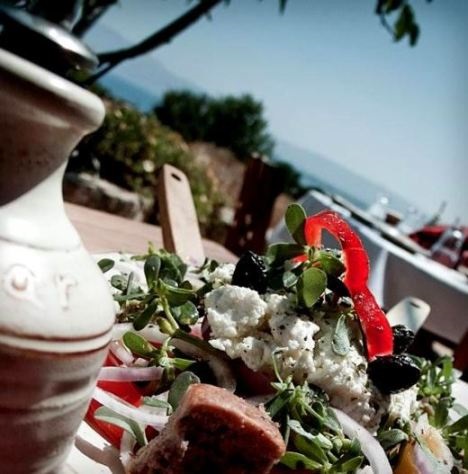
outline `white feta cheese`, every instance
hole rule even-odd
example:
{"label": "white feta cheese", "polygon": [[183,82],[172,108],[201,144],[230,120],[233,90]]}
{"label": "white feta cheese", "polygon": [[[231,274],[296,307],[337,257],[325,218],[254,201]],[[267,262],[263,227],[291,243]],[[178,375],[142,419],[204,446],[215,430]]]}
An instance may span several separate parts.
{"label": "white feta cheese", "polygon": [[320,331],[316,341],[315,362],[315,371],[309,373],[307,380],[323,389],[329,396],[332,405],[342,410],[371,431],[375,431],[378,427],[383,411],[380,409],[379,396],[370,386],[366,369],[368,362],[353,343],[345,357],[337,354],[332,350],[333,326],[323,319],[320,323]]}
{"label": "white feta cheese", "polygon": [[235,265],[230,263],[225,264],[221,264],[212,272],[207,274],[207,281],[213,284],[213,288],[217,288],[224,285],[231,283],[233,274],[235,269]]}
{"label": "white feta cheese", "polygon": [[205,305],[207,313],[207,318],[215,339],[224,338],[239,338],[251,335],[263,321],[265,317],[267,305],[256,291],[248,288],[227,285],[222,287],[215,289],[207,294],[205,298]]}
{"label": "white feta cheese", "polygon": [[388,409],[388,415],[390,420],[394,421],[399,418],[402,422],[410,421],[411,414],[415,412],[417,408],[419,403],[417,400],[418,387],[415,384],[414,386],[406,390],[399,393],[393,394],[390,397],[390,401]]}
{"label": "white feta cheese", "polygon": [[231,358],[242,358],[247,367],[255,371],[262,371],[271,369],[272,355],[273,346],[271,343],[271,336],[264,334],[256,337],[250,336],[239,339],[219,339],[211,340],[210,342],[213,346],[226,352],[227,355]]}

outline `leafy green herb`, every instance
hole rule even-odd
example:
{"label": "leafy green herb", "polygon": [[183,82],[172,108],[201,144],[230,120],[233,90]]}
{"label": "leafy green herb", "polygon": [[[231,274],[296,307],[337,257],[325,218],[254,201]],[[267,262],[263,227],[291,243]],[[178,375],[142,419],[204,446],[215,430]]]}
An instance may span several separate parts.
{"label": "leafy green herb", "polygon": [[350,349],[350,342],[347,324],[346,325],[347,314],[342,314],[339,318],[335,327],[333,335],[332,344],[332,348],[335,353],[341,356],[347,355]]}
{"label": "leafy green herb", "polygon": [[327,277],[324,271],[317,268],[309,268],[300,275],[297,282],[297,291],[299,300],[305,307],[310,308],[316,303],[326,288],[327,284]]}
{"label": "leafy green herb", "polygon": [[322,251],[318,254],[317,261],[319,262],[321,267],[326,273],[335,277],[339,277],[345,270],[345,267],[341,260],[329,251]]}
{"label": "leafy green herb", "polygon": [[145,446],[147,443],[146,435],[138,423],[130,418],[123,416],[108,408],[104,406],[102,406],[95,411],[94,414],[95,419],[109,423],[117,426],[123,429],[129,433],[134,437],[137,442],[139,446]]}
{"label": "leafy green herb", "polygon": [[295,286],[298,280],[299,276],[294,273],[291,271],[286,271],[282,276],[282,282],[284,287],[287,288],[291,288]]}
{"label": "leafy green herb", "polygon": [[126,278],[122,275],[113,275],[111,278],[110,282],[113,287],[119,290],[123,291],[126,289],[127,283],[127,278]]}
{"label": "leafy green herb", "polygon": [[286,211],[285,218],[286,225],[290,234],[297,243],[301,245],[306,245],[304,227],[307,216],[303,207],[298,204],[294,203],[289,205]]}
{"label": "leafy green herb", "polygon": [[185,325],[191,325],[195,324],[198,320],[199,316],[198,310],[194,303],[187,301],[183,305],[173,308],[173,312],[176,319],[180,324]]}
{"label": "leafy green herb", "polygon": [[123,341],[126,347],[133,353],[141,357],[146,358],[151,358],[154,353],[155,347],[150,344],[145,338],[139,335],[132,332],[126,332],[123,337]]}
{"label": "leafy green herb", "polygon": [[98,265],[103,273],[105,273],[110,270],[114,267],[115,263],[113,260],[106,258],[105,258],[98,261]]}
{"label": "leafy green herb", "polygon": [[143,404],[148,406],[165,409],[166,411],[166,415],[170,415],[173,413],[173,409],[171,404],[170,403],[155,396],[146,396],[148,397],[143,397]]}
{"label": "leafy green herb", "polygon": [[178,375],[172,384],[168,396],[168,401],[174,410],[176,409],[185,393],[191,384],[200,383],[200,379],[196,375],[189,371],[185,371]]}
{"label": "leafy green herb", "polygon": [[404,441],[408,440],[408,435],[404,431],[395,428],[380,432],[377,437],[379,442],[385,450],[387,450],[403,442]]}
{"label": "leafy green herb", "polygon": [[292,243],[277,243],[269,246],[266,254],[266,258],[270,265],[274,266],[281,265],[286,261],[294,258],[304,254],[305,250],[304,246]]}
{"label": "leafy green herb", "polygon": [[157,283],[158,278],[161,267],[161,258],[157,255],[150,255],[146,260],[144,264],[144,271],[147,283],[149,288],[153,288]]}
{"label": "leafy green herb", "polygon": [[143,329],[149,323],[152,318],[156,313],[158,308],[158,302],[154,302],[149,304],[133,322],[133,327],[138,331]]}
{"label": "leafy green herb", "polygon": [[317,470],[321,468],[320,463],[312,460],[306,456],[300,453],[291,451],[287,451],[283,456],[280,461],[280,463],[290,468],[295,470],[304,468],[309,469],[315,472]]}

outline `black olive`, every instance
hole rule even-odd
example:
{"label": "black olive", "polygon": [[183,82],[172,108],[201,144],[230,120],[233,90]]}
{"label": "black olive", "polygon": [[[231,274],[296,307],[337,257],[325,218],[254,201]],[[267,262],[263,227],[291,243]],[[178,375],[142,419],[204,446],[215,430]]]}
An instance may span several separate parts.
{"label": "black olive", "polygon": [[396,354],[401,354],[407,351],[411,344],[413,343],[415,336],[413,331],[407,327],[403,325],[396,325],[392,327],[394,347],[393,352]]}
{"label": "black olive", "polygon": [[399,354],[379,357],[369,363],[367,370],[369,377],[377,388],[384,394],[398,393],[409,388],[418,382],[421,372],[419,368],[409,356],[405,354]]}
{"label": "black olive", "polygon": [[338,278],[332,275],[327,275],[327,287],[331,290],[337,295],[341,297],[348,297],[350,296],[349,291],[343,282]]}
{"label": "black olive", "polygon": [[267,281],[265,265],[263,261],[259,256],[249,250],[241,256],[235,268],[232,279],[232,284],[238,286],[250,288],[260,293],[265,293],[267,288]]}

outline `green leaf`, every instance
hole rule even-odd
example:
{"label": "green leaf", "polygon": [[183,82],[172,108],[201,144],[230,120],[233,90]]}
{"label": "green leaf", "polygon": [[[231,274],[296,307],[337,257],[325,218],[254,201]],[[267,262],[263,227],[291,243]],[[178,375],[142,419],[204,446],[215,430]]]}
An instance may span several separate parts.
{"label": "green leaf", "polygon": [[152,353],[155,349],[146,339],[139,335],[132,332],[128,332],[123,335],[123,341],[125,345],[132,353],[145,358],[151,357]]}
{"label": "green leaf", "polygon": [[158,307],[158,302],[154,302],[149,304],[133,322],[133,326],[135,330],[139,331],[146,327],[149,322],[156,312]]}
{"label": "green leaf", "polygon": [[315,471],[321,468],[321,464],[317,462],[310,459],[302,454],[296,452],[290,451],[286,451],[286,452],[281,459],[280,463],[292,469],[299,469],[303,468],[308,469]]}
{"label": "green leaf", "polygon": [[327,277],[325,272],[317,268],[309,268],[300,275],[297,284],[297,291],[299,300],[305,307],[310,308],[316,303],[326,288],[327,284]]}
{"label": "green leaf", "polygon": [[161,260],[159,256],[155,255],[150,255],[146,260],[144,266],[144,271],[147,283],[149,288],[153,288],[156,284],[158,279],[161,266]]}
{"label": "green leaf", "polygon": [[113,275],[111,278],[110,282],[112,286],[113,287],[121,291],[125,291],[127,284],[127,278],[123,275],[119,274],[117,275]]}
{"label": "green leaf", "polygon": [[171,307],[172,306],[180,306],[186,303],[189,299],[193,297],[194,291],[170,285],[166,283],[162,283],[166,297]]}
{"label": "green leaf", "polygon": [[323,251],[319,253],[318,260],[322,269],[328,274],[338,278],[345,270],[345,267],[341,260],[337,257],[329,252]]}
{"label": "green leaf", "polygon": [[117,426],[123,429],[132,435],[140,446],[145,446],[147,443],[146,435],[137,422],[129,418],[119,414],[108,408],[103,406],[94,411],[94,418],[98,420],[106,422]]}
{"label": "green leaf", "polygon": [[105,258],[98,261],[98,265],[103,273],[105,273],[114,267],[115,263],[113,260],[106,258]]}
{"label": "green leaf", "polygon": [[377,438],[379,442],[385,450],[387,450],[395,446],[408,439],[408,435],[400,429],[391,429],[382,432],[378,434]]}
{"label": "green leaf", "polygon": [[303,207],[298,204],[294,203],[289,205],[286,211],[285,215],[285,219],[286,225],[290,234],[297,243],[301,245],[306,245],[306,243],[304,227],[307,216]]}
{"label": "green leaf", "polygon": [[194,324],[198,321],[199,317],[198,309],[195,304],[188,300],[187,302],[180,306],[173,308],[173,313],[176,319],[180,324],[185,325],[190,325]]}
{"label": "green leaf", "polygon": [[270,245],[267,251],[266,256],[270,264],[278,265],[283,263],[288,260],[292,259],[298,256],[303,255],[306,253],[304,246],[292,243],[275,243],[277,244]]}
{"label": "green leaf", "polygon": [[468,429],[468,415],[466,415],[461,418],[446,428],[445,431],[450,434],[454,433],[458,433]]}
{"label": "green leaf", "polygon": [[167,415],[171,415],[173,411],[173,409],[170,403],[155,396],[145,396],[147,397],[143,397],[143,404],[149,406],[153,407],[166,409],[166,413]]}
{"label": "green leaf", "polygon": [[289,428],[298,435],[294,437],[294,443],[296,448],[303,454],[312,459],[313,459],[322,464],[329,462],[327,456],[322,448],[318,442],[317,443],[316,437],[304,430],[300,423],[296,420],[290,420],[288,424]]}
{"label": "green leaf", "polygon": [[189,371],[185,371],[178,375],[172,384],[168,396],[168,401],[171,406],[175,410],[179,404],[182,398],[191,384],[200,383],[200,379],[193,373]]}
{"label": "green leaf", "polygon": [[335,353],[341,356],[347,355],[350,349],[350,343],[348,329],[346,322],[347,314],[342,314],[339,318],[335,327],[332,342],[332,348]]}
{"label": "green leaf", "polygon": [[286,271],[282,276],[282,282],[284,287],[286,288],[290,288],[294,286],[297,283],[298,277],[297,275],[290,271]]}
{"label": "green leaf", "polygon": [[331,472],[336,473],[354,473],[361,465],[364,459],[364,456],[357,456],[350,458],[346,456],[340,460],[336,464],[335,463]]}

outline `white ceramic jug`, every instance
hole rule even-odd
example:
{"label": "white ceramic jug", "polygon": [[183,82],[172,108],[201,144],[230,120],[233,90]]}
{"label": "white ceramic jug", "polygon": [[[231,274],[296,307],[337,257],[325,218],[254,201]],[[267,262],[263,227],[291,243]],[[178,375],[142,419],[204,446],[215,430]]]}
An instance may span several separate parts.
{"label": "white ceramic jug", "polygon": [[114,318],[114,305],[101,272],[82,246],[79,236],[65,214],[61,190],[63,173],[68,156],[82,137],[99,126],[104,116],[104,107],[99,98],[66,80],[0,48],[0,472],[9,474],[59,472],[71,446],[92,394],[99,369],[105,357]]}

